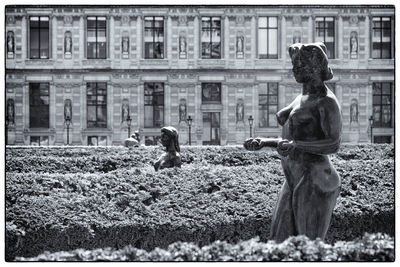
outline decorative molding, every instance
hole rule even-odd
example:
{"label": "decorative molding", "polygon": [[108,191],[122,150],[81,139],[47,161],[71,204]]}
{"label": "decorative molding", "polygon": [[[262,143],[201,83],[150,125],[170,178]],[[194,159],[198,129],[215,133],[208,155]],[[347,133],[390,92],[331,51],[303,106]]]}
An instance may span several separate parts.
{"label": "decorative molding", "polygon": [[182,15],[178,16],[178,25],[181,26],[187,26],[188,24],[188,19],[186,15]]}
{"label": "decorative molding", "polygon": [[7,15],[6,18],[7,25],[14,25],[16,20],[15,17],[16,16],[11,15]]}
{"label": "decorative molding", "polygon": [[121,17],[121,21],[122,25],[129,25],[130,21],[130,17],[128,15],[124,15]]}
{"label": "decorative molding", "polygon": [[72,25],[73,19],[74,18],[70,15],[66,15],[65,17],[64,15],[64,25]]}
{"label": "decorative molding", "polygon": [[301,22],[302,22],[301,16],[297,15],[295,16],[293,16],[293,25],[297,26],[301,26]]}

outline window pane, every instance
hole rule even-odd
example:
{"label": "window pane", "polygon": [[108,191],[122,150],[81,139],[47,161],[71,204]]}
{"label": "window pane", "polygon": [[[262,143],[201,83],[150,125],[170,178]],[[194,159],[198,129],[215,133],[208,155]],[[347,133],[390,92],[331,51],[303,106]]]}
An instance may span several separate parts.
{"label": "window pane", "polygon": [[275,113],[276,113],[275,111],[272,115],[270,112],[268,119],[269,119],[269,127],[276,127],[278,126],[276,117]]}
{"label": "window pane", "polygon": [[382,94],[386,94],[390,95],[391,93],[391,83],[390,83],[384,82],[386,83],[382,83]]}
{"label": "window pane", "polygon": [[38,59],[39,57],[40,52],[39,49],[39,30],[37,29],[31,29],[30,32],[30,58],[34,59]]}
{"label": "window pane", "polygon": [[40,142],[40,136],[30,136],[30,145],[33,146],[39,146]]}
{"label": "window pane", "polygon": [[377,95],[373,96],[373,104],[381,104],[381,96],[380,95]]}
{"label": "window pane", "polygon": [[382,91],[381,88],[382,87],[381,83],[373,83],[373,94],[376,95],[380,95]]}
{"label": "window pane", "polygon": [[374,106],[373,109],[373,113],[374,123],[380,123],[380,118],[381,107],[379,106]]}
{"label": "window pane", "polygon": [[105,136],[99,136],[98,139],[98,145],[101,146],[107,146],[107,137]]}
{"label": "window pane", "polygon": [[268,24],[269,28],[273,27],[271,28],[276,28],[278,24],[277,23],[277,17],[269,17],[268,20],[269,26]]}
{"label": "window pane", "polygon": [[105,59],[106,57],[106,43],[104,42],[100,43],[98,43],[98,54],[97,58],[101,59]]}
{"label": "window pane", "polygon": [[266,29],[267,25],[267,17],[259,17],[259,27],[263,27],[263,28],[265,27]]}
{"label": "window pane", "polygon": [[267,49],[267,30],[265,29],[259,29],[258,47],[259,53],[260,55],[264,55],[268,54]]}
{"label": "window pane", "polygon": [[40,139],[40,145],[43,146],[49,146],[49,140],[48,136],[41,136]]}
{"label": "window pane", "polygon": [[270,31],[269,34],[268,46],[269,52],[268,54],[273,55],[277,55],[277,35],[278,33],[276,29],[271,29],[273,30],[268,30]]}
{"label": "window pane", "polygon": [[277,104],[278,103],[277,100],[277,96],[270,95],[269,98],[269,104]]}
{"label": "window pane", "polygon": [[391,116],[390,105],[383,105],[382,108],[382,126],[385,127],[390,127],[391,121]]}
{"label": "window pane", "polygon": [[381,58],[386,59],[391,58],[391,44],[389,43],[382,43],[381,48],[382,46],[382,54]]}
{"label": "window pane", "polygon": [[211,26],[211,18],[209,17],[202,17],[202,28],[210,28]]}
{"label": "window pane", "polygon": [[267,105],[268,103],[268,95],[259,95],[259,105]]}

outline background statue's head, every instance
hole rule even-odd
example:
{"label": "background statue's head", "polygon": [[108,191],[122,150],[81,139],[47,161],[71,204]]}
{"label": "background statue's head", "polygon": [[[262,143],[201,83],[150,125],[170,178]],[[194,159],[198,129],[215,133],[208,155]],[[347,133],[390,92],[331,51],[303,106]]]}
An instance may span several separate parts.
{"label": "background statue's head", "polygon": [[171,126],[166,126],[161,129],[161,142],[168,152],[180,152],[179,139],[178,131],[173,127]]}
{"label": "background statue's head", "polygon": [[293,67],[293,71],[296,81],[300,83],[306,83],[310,82],[314,84],[319,84],[325,81],[329,80],[333,78],[333,74],[331,69],[329,68],[328,63],[327,51],[325,46],[321,41],[316,43],[304,44],[298,43],[294,44],[289,47],[289,54],[291,58]]}

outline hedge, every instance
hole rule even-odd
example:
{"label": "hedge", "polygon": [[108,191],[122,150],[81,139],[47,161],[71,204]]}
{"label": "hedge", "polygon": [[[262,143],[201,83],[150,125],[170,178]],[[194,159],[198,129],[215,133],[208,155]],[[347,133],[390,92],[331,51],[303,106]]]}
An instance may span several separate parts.
{"label": "hedge", "polygon": [[333,245],[327,244],[318,239],[316,240],[311,240],[304,236],[290,237],[280,244],[276,244],[274,240],[266,243],[259,242],[259,238],[255,238],[235,244],[231,244],[224,241],[216,241],[209,245],[200,247],[193,243],[181,242],[177,242],[169,245],[167,249],[163,249],[157,248],[149,252],[134,247],[130,245],[120,249],[108,248],[91,250],[77,249],[72,251],[51,253],[46,252],[36,257],[30,258],[18,257],[16,261],[394,261],[394,239],[388,235],[379,233],[375,234],[367,234],[361,239],[353,241],[338,241]]}
{"label": "hedge", "polygon": [[[266,149],[257,153],[244,151],[241,147],[182,147],[182,156],[185,160],[181,169],[167,169],[155,172],[149,162],[162,152],[157,148],[143,148],[131,150],[120,147],[101,148],[77,147],[29,148],[6,148],[6,260],[13,260],[15,256],[33,257],[45,251],[66,251],[79,248],[88,249],[109,247],[118,248],[131,245],[139,249],[152,250],[157,247],[167,248],[169,244],[180,241],[193,242],[201,247],[218,240],[234,243],[258,236],[262,242],[268,241],[271,214],[284,178],[277,153]],[[394,147],[389,145],[344,147],[332,160],[342,178],[342,190],[336,206],[326,240],[329,243],[340,240],[352,240],[360,237],[366,232],[380,232],[394,236]],[[53,159],[56,165],[45,164],[46,159]],[[25,164],[17,165],[20,159],[26,159]],[[108,159],[116,164],[108,165],[107,161],[99,159]],[[87,163],[78,165],[73,162]]]}

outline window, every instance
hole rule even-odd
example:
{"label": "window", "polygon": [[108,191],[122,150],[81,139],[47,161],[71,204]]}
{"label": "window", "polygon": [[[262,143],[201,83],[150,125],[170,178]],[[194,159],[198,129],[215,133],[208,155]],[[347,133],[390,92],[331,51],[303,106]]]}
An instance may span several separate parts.
{"label": "window", "polygon": [[220,17],[202,17],[202,28],[201,38],[202,58],[206,59],[215,58],[221,58],[221,21]]}
{"label": "window", "polygon": [[30,128],[49,128],[49,83],[29,83],[29,104],[30,108],[29,112],[30,116]]}
{"label": "window", "polygon": [[202,140],[203,145],[220,145],[220,113],[218,112],[204,112],[203,115],[203,131]]}
{"label": "window", "polygon": [[334,17],[316,17],[316,39],[315,41],[324,43],[327,49],[327,54],[328,58],[335,58],[335,21]]}
{"label": "window", "polygon": [[202,83],[202,102],[205,103],[221,103],[221,83]]}
{"label": "window", "polygon": [[145,83],[144,86],[144,127],[151,128],[158,128],[163,126],[164,122],[164,83]]}
{"label": "window", "polygon": [[30,17],[30,55],[30,59],[49,59],[49,17]]}
{"label": "window", "polygon": [[259,58],[264,59],[278,59],[278,17],[259,17],[258,22],[258,50]]}
{"label": "window", "polygon": [[87,127],[92,128],[106,128],[107,126],[107,83],[100,83],[92,82],[87,84]]}
{"label": "window", "polygon": [[30,139],[30,145],[33,146],[49,146],[49,137],[47,136],[31,136]]}
{"label": "window", "polygon": [[374,143],[391,143],[391,136],[374,136]]}
{"label": "window", "polygon": [[373,30],[372,37],[372,58],[376,58],[385,59],[392,58],[392,40],[391,17],[374,17],[372,20],[372,32]]}
{"label": "window", "polygon": [[106,48],[107,47],[106,40],[106,17],[88,17],[87,20],[87,59],[104,59],[107,57]]}
{"label": "window", "polygon": [[276,118],[276,114],[278,111],[278,83],[268,83],[265,87],[260,88],[259,97],[259,128],[274,127],[278,127],[277,119]]}
{"label": "window", "polygon": [[373,127],[391,127],[392,117],[392,93],[393,87],[392,89],[393,84],[389,82],[378,82],[373,84]]}
{"label": "window", "polygon": [[145,32],[144,36],[145,56],[146,59],[160,59],[164,58],[164,17],[145,17]]}
{"label": "window", "polygon": [[105,136],[88,136],[88,143],[87,141],[88,146],[107,146],[107,137]]}

